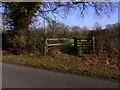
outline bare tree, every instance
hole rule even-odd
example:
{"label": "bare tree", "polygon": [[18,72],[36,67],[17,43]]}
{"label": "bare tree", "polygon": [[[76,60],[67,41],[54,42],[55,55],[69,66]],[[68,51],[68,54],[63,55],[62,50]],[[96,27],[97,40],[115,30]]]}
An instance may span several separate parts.
{"label": "bare tree", "polygon": [[13,26],[14,28],[14,30],[19,30],[17,29],[23,28],[21,29],[26,28],[26,30],[28,26],[31,22],[31,19],[36,16],[39,16],[45,19],[49,22],[50,18],[48,15],[48,13],[51,13],[55,15],[59,15],[63,13],[65,15],[66,15],[72,11],[74,11],[77,7],[79,10],[79,12],[78,12],[81,17],[84,17],[85,12],[89,10],[87,9],[91,7],[94,9],[96,15],[99,16],[105,15],[109,16],[111,12],[113,12],[115,8],[117,5],[117,3],[109,2],[20,2],[22,3],[18,2],[6,2],[4,3],[3,4],[4,11],[3,13],[4,17],[3,20],[3,24],[6,25],[6,24],[10,26]]}

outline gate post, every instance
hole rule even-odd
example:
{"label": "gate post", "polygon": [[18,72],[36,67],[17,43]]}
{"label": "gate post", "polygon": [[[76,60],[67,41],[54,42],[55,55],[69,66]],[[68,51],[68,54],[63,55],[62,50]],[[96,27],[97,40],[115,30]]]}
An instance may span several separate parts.
{"label": "gate post", "polygon": [[93,46],[92,44],[93,48],[93,53],[95,53],[95,37],[93,35],[92,39],[93,43],[92,42]]}
{"label": "gate post", "polygon": [[45,44],[44,48],[45,52],[44,50],[44,54],[45,56],[48,51],[47,40],[46,38],[45,40]]}
{"label": "gate post", "polygon": [[74,37],[74,46],[75,54],[78,54],[77,45],[77,39],[78,38]]}
{"label": "gate post", "polygon": [[44,20],[44,54],[45,56],[48,51],[47,40],[46,35],[45,22]]}

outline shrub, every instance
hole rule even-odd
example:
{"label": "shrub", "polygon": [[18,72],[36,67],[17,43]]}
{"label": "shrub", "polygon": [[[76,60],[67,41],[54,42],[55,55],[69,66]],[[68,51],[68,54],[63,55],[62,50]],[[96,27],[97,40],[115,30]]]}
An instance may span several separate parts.
{"label": "shrub", "polygon": [[43,53],[43,47],[44,45],[43,36],[41,36],[41,34],[37,34],[39,35],[35,34],[38,32],[39,33],[39,31],[36,31],[36,33],[29,32],[26,34],[20,34],[19,32],[9,31],[3,31],[2,35],[3,35],[2,41],[4,42],[2,44],[3,48],[1,49],[6,50],[14,54],[18,54],[31,53]]}

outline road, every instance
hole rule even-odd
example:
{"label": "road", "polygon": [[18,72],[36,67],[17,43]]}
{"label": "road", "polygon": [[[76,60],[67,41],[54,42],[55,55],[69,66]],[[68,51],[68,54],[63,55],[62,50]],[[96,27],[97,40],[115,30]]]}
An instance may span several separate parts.
{"label": "road", "polygon": [[118,81],[106,80],[94,78],[90,78],[90,77],[76,75],[63,73],[58,72],[54,72],[38,69],[33,68],[29,67],[22,66],[9,64],[3,63],[2,66],[2,88],[118,88],[119,85]]}

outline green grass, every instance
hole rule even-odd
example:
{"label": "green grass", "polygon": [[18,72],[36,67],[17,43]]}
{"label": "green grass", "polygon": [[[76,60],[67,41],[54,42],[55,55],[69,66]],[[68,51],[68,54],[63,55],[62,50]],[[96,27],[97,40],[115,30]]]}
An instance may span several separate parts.
{"label": "green grass", "polygon": [[[3,62],[9,63],[22,65],[29,66],[33,67],[38,68],[49,70],[65,72],[67,72],[82,75],[92,76],[104,78],[113,79],[120,79],[120,72],[118,67],[120,66],[119,60],[118,59],[118,55],[110,54],[108,58],[108,55],[100,54],[102,55],[88,54],[81,56],[83,57],[74,56],[62,53],[58,51],[53,51],[55,52],[48,53],[47,56],[43,56],[39,54],[33,55],[11,55],[3,55]],[[109,60],[109,64],[106,63],[106,60]]]}
{"label": "green grass", "polygon": [[[67,40],[57,40],[49,41],[48,43],[50,44],[63,43],[67,45],[74,46],[74,39],[69,39]],[[78,42],[78,46],[85,46],[81,44],[88,44],[89,47],[90,42],[85,41],[87,40],[80,41],[78,40],[77,44]]]}
{"label": "green grass", "polygon": [[41,54],[24,54],[23,56],[34,58],[39,58],[44,55]]}

